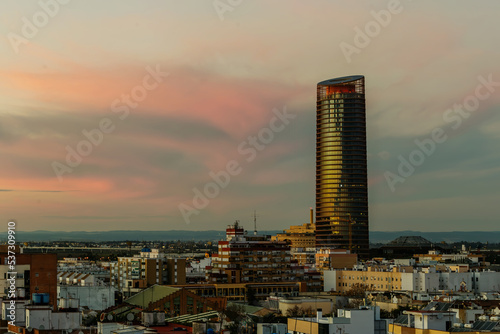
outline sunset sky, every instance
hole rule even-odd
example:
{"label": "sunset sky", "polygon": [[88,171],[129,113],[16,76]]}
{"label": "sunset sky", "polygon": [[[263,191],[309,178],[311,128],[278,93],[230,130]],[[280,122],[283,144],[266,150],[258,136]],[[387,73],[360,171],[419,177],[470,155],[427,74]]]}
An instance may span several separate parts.
{"label": "sunset sky", "polygon": [[[499,230],[500,196],[500,29],[500,1],[389,1],[223,1],[53,0],[29,1],[5,0],[0,4],[0,211],[4,222],[16,218],[19,230],[89,231],[127,229],[158,230],[220,230],[238,218],[247,229],[252,229],[252,213],[257,210],[259,229],[276,230],[307,222],[315,200],[315,114],[316,84],[325,79],[356,74],[366,76],[370,229],[376,231],[415,230],[428,231]],[[238,163],[238,170],[225,187],[186,220],[179,209],[193,206],[194,193],[213,181],[210,174],[226,170],[229,161]],[[391,186],[387,180],[388,171],[396,176],[402,159],[406,160],[422,158],[409,176]],[[272,133],[254,155],[240,152],[251,147],[249,136]],[[442,140],[426,155],[415,142],[429,142],[438,131]],[[101,128],[106,130],[90,147],[84,133]],[[68,150],[86,150],[86,156],[67,161]],[[287,121],[275,122],[276,115],[289,114]],[[284,125],[270,133],[270,123]],[[466,104],[467,110],[455,106]]]}

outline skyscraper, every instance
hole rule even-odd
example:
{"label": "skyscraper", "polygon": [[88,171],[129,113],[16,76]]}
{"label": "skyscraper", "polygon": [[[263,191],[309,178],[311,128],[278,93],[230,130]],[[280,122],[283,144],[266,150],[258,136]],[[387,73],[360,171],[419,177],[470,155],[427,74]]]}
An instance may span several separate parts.
{"label": "skyscraper", "polygon": [[316,136],[316,247],[323,248],[338,248],[349,249],[363,257],[367,257],[369,248],[368,219],[367,168],[366,143],[365,91],[364,77],[358,75],[327,80],[317,84],[317,92],[316,123],[317,127]]}

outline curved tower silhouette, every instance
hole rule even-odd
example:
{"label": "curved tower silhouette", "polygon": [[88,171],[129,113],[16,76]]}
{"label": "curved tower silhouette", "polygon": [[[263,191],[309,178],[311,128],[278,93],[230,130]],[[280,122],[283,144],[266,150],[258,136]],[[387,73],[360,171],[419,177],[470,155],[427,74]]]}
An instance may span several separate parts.
{"label": "curved tower silhouette", "polygon": [[322,81],[317,84],[316,130],[316,248],[339,248],[348,249],[362,257],[367,257],[369,249],[368,220],[367,167],[366,140],[365,76],[356,75]]}

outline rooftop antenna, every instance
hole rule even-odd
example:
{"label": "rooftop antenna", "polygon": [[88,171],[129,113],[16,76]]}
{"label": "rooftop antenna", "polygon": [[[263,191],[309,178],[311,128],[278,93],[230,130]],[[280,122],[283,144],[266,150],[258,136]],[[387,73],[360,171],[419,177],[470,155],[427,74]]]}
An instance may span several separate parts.
{"label": "rooftop antenna", "polygon": [[257,235],[257,217],[256,210],[254,210],[253,219],[254,217],[254,235]]}

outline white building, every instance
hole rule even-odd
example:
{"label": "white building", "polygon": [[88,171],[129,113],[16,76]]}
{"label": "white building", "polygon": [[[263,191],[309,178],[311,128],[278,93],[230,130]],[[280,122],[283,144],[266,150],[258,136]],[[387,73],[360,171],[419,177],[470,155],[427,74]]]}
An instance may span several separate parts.
{"label": "white building", "polygon": [[394,324],[390,324],[388,334],[394,334],[405,333],[409,334],[428,333],[447,333],[451,332],[460,333],[479,333],[483,332],[488,333],[500,333],[500,326],[499,318],[494,316],[489,317],[485,315],[483,310],[479,308],[457,309],[447,308],[447,304],[431,303],[421,310],[415,311],[406,311],[394,321]]}
{"label": "white building", "polygon": [[70,312],[54,312],[50,307],[44,306],[26,306],[26,328],[44,330],[73,330],[81,327],[82,323],[82,317],[81,312],[76,311]]}
{"label": "white building", "polygon": [[324,291],[337,291],[344,292],[354,285],[359,284],[367,286],[372,290],[383,291],[403,291],[420,293],[437,294],[444,291],[451,292],[460,292],[464,293],[468,292],[477,294],[498,291],[500,288],[500,272],[490,271],[469,271],[460,266],[449,266],[439,265],[429,267],[419,268],[392,266],[387,266],[383,268],[371,267],[367,266],[353,270],[340,270],[342,269],[324,271]]}
{"label": "white building", "polygon": [[318,310],[316,318],[288,318],[288,333],[295,334],[305,334],[322,333],[335,334],[339,333],[362,334],[387,334],[387,320],[380,320],[380,309],[377,307],[361,307],[358,309],[347,310],[343,309],[338,310],[337,317],[322,317],[322,310]]}
{"label": "white building", "polygon": [[83,273],[75,272],[58,272],[58,284],[63,285],[73,285],[90,286],[103,285],[105,284],[103,279],[100,279],[95,276],[96,275]]}
{"label": "white building", "polygon": [[29,295],[29,291],[25,292],[25,279],[30,277],[29,276],[30,265],[16,265],[15,284],[10,284],[14,281],[9,280],[11,276],[7,274],[13,270],[9,270],[9,265],[5,264],[6,265],[0,265],[0,298],[6,299],[9,295],[11,287],[15,288],[16,297],[23,298],[27,295]]}
{"label": "white building", "polygon": [[115,292],[117,291],[115,287],[107,286],[58,286],[57,293],[58,291],[59,307],[65,308],[63,304],[71,299],[76,299],[80,301],[79,304],[80,307],[87,307],[91,310],[100,311],[115,305]]}

